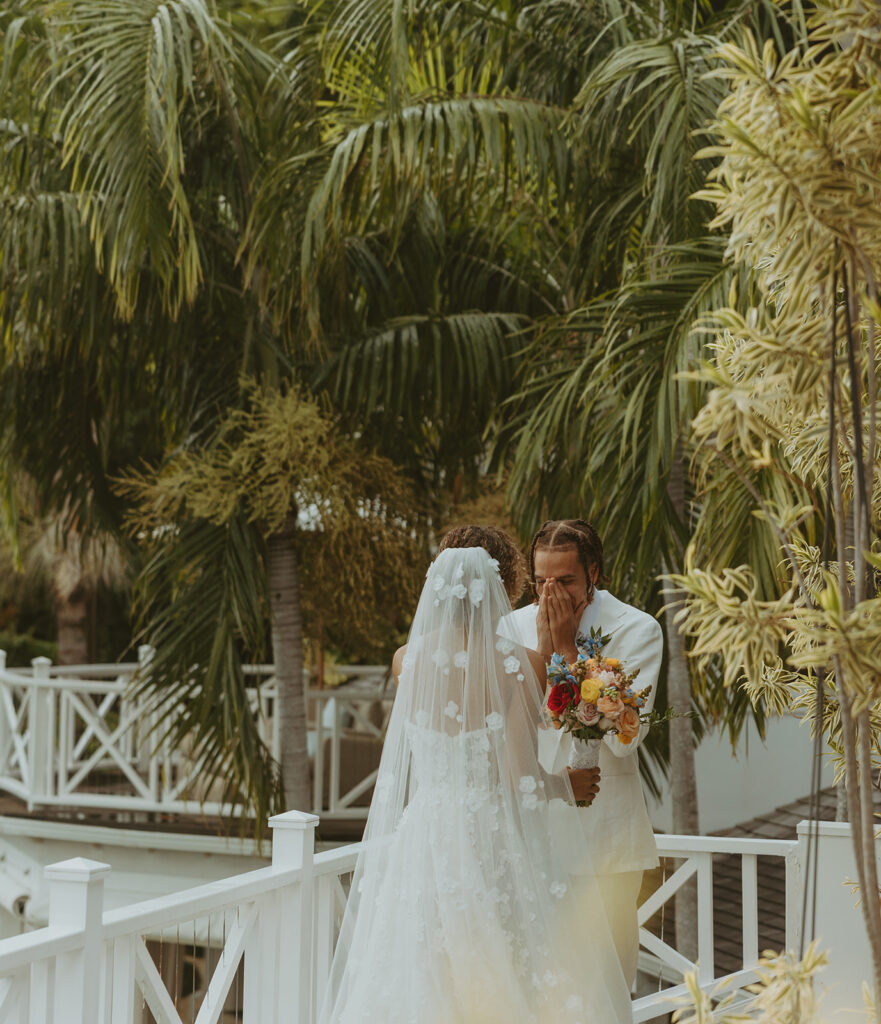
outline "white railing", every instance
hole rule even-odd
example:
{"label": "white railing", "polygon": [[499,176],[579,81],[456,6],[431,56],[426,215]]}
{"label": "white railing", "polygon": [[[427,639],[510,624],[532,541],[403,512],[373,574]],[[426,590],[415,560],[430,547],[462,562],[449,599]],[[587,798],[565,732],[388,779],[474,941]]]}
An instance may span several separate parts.
{"label": "white railing", "polygon": [[[35,658],[30,671],[5,668],[5,652],[0,651],[0,788],[25,801],[29,809],[51,805],[131,811],[201,814],[228,814],[235,808],[221,802],[204,784],[185,744],[173,750],[157,725],[163,711],[139,703],[133,696],[131,681],[136,669],[148,670],[149,650],[143,649],[141,664],[54,666],[46,658]],[[334,689],[307,688],[308,711],[314,723],[313,811],[326,818],[366,818],[368,796],[376,775],[375,764],[394,694],[384,666],[345,666],[339,669],[349,680]],[[247,666],[245,672],[254,679],[248,693],[262,737],[276,757],[278,752],[276,689],[271,666]],[[358,741],[368,746],[364,769],[352,771],[347,754]],[[379,716],[369,714],[376,707],[382,709]]]}
{"label": "white railing", "polygon": [[[102,914],[103,880],[110,867],[79,858],[46,868],[50,886],[49,926],[0,943],[0,1024],[141,1024],[145,1007],[160,1024],[221,1024],[226,1010],[246,1024],[312,1024],[324,993],[349,879],[357,858],[358,844],[314,855],[315,816],[292,811],[274,818],[271,867]],[[760,908],[757,901],[756,857],[786,857],[786,898],[793,923],[800,890],[798,842],[658,836],[660,854],[686,861],[639,910],[643,923],[694,874],[698,883],[698,976],[704,990],[720,985],[713,968],[712,859],[715,853],[740,856],[743,874],[743,968],[721,981],[724,989],[737,991],[754,978]],[[634,1002],[634,1021],[643,1022],[668,1012],[685,990],[676,984]],[[641,930],[642,945],[676,973],[693,967],[674,947]],[[191,963],[200,965],[200,982],[185,993],[179,969],[182,951],[192,949]],[[798,936],[787,927],[787,946],[794,948]]]}
{"label": "white railing", "polygon": [[[235,1007],[228,1007],[246,1024],[303,1024],[313,1019],[319,986],[316,972],[321,969],[325,981],[330,961],[317,956],[320,937],[326,950],[332,950],[341,880],[355,868],[357,844],[314,856],[315,815],[289,812],[269,820],[273,829],[272,866],[102,914],[103,888],[109,865],[77,858],[46,868],[50,894],[48,927],[0,942],[0,1024],[135,1024],[148,1008],[158,1024],[218,1024],[235,993]],[[199,992],[181,993],[181,951],[189,952],[193,980],[197,960],[202,968]],[[158,959],[149,949],[159,943]],[[172,959],[179,970],[166,969]]]}
{"label": "white railing", "polygon": [[[658,856],[682,862],[639,908],[638,915],[640,946],[654,965],[660,979],[678,979],[653,994],[634,1000],[634,1024],[640,1024],[674,1008],[688,992],[681,980],[685,972],[696,971],[702,989],[737,993],[756,980],[755,969],[759,959],[759,923],[761,910],[758,891],[758,857],[782,858],[785,863],[785,913],[786,947],[791,950],[798,946],[801,890],[801,853],[798,841],[671,835],[657,835]],[[741,880],[741,937],[742,962],[739,971],[721,976],[716,975],[714,950],[715,940],[713,878],[713,859],[715,855],[739,857]],[[661,909],[669,907],[667,919],[673,921],[673,897],[693,878],[697,880],[697,958],[690,960],[661,937],[653,934],[645,926]]]}

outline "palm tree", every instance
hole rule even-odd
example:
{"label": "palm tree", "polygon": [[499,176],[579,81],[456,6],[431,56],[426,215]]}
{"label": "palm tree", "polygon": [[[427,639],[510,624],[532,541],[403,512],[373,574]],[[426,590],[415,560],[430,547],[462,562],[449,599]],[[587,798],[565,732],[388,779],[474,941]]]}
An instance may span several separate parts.
{"label": "palm tree", "polygon": [[[59,5],[26,3],[5,17],[3,97],[9,159],[1,172],[4,258],[0,290],[0,322],[15,342],[15,357],[4,363],[2,384],[12,402],[4,406],[3,449],[9,465],[30,471],[43,508],[65,510],[65,529],[121,531],[126,523],[163,527],[140,532],[147,561],[135,589],[146,617],[141,639],[161,642],[144,687],[170,704],[179,697],[185,711],[162,726],[177,740],[190,725],[205,772],[230,771],[229,792],[245,791],[259,820],[281,799],[279,780],[246,699],[241,657],[265,658],[266,619],[270,623],[282,728],[282,773],[289,803],[308,806],[299,588],[302,553],[297,514],[340,501],[366,555],[384,551],[377,530],[419,541],[419,509],[403,508],[394,470],[350,439],[344,426],[299,397],[298,371],[309,366],[310,352],[298,342],[297,311],[273,318],[274,283],[261,266],[237,261],[258,183],[282,154],[315,149],[315,100],[322,83],[309,67],[307,43],[293,58],[250,36],[213,3],[191,0],[160,4],[147,0],[73,0]],[[307,426],[321,420],[327,443],[316,455],[348,454],[348,469],[330,459],[338,478],[306,501],[294,488],[296,467],[248,463],[247,500],[237,498],[237,478],[211,511],[176,487],[178,467],[212,466],[211,457],[223,450],[228,466],[251,450],[272,395],[276,397],[274,428],[283,440],[315,441]],[[323,518],[324,560],[341,551],[338,516]],[[305,222],[309,177],[285,204],[292,224]],[[371,563],[356,548],[347,555],[352,573]],[[289,504],[265,511],[280,486]],[[405,571],[396,589],[404,600],[410,587]],[[157,500],[152,509],[137,504],[143,493]]]}
{"label": "palm tree", "polygon": [[[327,278],[362,314],[341,326],[317,301],[310,304],[309,331],[344,339],[330,375],[337,397],[362,414],[395,412],[412,432],[430,407],[435,422],[445,423],[440,384],[444,361],[431,358],[445,338],[437,311],[460,295],[435,289],[403,323],[390,318],[400,291],[399,265],[412,273],[414,251],[429,259],[463,209],[469,224],[497,223],[481,262],[516,282],[518,304],[489,332],[498,297],[478,273],[464,293],[473,304],[470,324],[460,318],[448,344],[447,372],[458,370],[451,406],[479,368],[506,366],[508,377],[489,380],[478,416],[497,439],[496,458],[501,466],[513,458],[510,499],[524,534],[545,515],[590,514],[612,539],[618,578],[630,599],[660,610],[657,574],[680,565],[693,525],[687,425],[702,402],[703,389],[681,375],[695,368],[704,346],[694,322],[725,299],[734,276],[724,259],[726,237],[708,227],[710,207],[689,197],[701,187],[713,160],[698,157],[704,131],[726,90],[710,76],[719,44],[751,17],[766,33],[789,37],[804,30],[800,6],[785,18],[771,5],[674,3],[607,4],[602,25],[589,5],[546,3],[521,11],[502,3],[457,10],[450,20],[441,6],[424,5],[409,15],[398,7],[341,0],[323,7],[322,54],[335,104],[323,136],[327,167],[310,204],[299,268],[282,253],[287,302],[302,293],[316,295]],[[668,610],[669,700],[678,714],[670,726],[676,831],[697,832],[691,682],[683,640]],[[733,508],[742,513],[725,536],[745,539],[769,589],[776,585],[769,536],[748,519],[742,487],[732,487]],[[725,716],[735,738],[751,710],[743,694],[730,699],[716,671],[716,685],[704,686],[705,710]],[[255,208],[254,250],[271,261],[279,255],[263,239],[278,214],[280,183],[270,178]],[[489,415],[503,396],[515,394],[507,416]],[[375,328],[370,317],[385,304],[389,312]],[[281,172],[288,176],[301,164],[292,158]]]}

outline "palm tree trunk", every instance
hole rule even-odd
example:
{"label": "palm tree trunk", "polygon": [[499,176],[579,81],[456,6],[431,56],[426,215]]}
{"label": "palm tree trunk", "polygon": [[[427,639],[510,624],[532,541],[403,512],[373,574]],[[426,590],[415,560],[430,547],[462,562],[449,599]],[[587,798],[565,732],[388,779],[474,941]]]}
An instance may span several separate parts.
{"label": "palm tree trunk", "polygon": [[63,665],[86,664],[89,660],[89,633],[88,596],[81,584],[69,593],[62,593],[57,588],[55,598],[55,608],[57,627],[58,663]]}
{"label": "palm tree trunk", "polygon": [[277,690],[276,713],[279,719],[279,757],[286,804],[288,809],[311,810],[307,744],[306,703],[303,668],[303,644],[299,573],[295,544],[296,534],[296,516],[293,511],[288,514],[282,527],[268,537],[267,570],[270,598],[272,647]]}
{"label": "palm tree trunk", "polygon": [[847,782],[843,779],[836,785],[836,821],[845,822],[848,820],[847,798]]}
{"label": "palm tree trunk", "polygon": [[[699,831],[694,744],[691,714],[691,685],[682,636],[673,620],[675,611],[667,607],[664,614],[665,630],[668,648],[668,666],[667,683],[668,701],[676,716],[669,723],[669,735],[673,833],[683,835],[696,835]],[[675,923],[678,951],[691,960],[697,956],[697,892],[696,879],[691,879],[678,891],[675,903]]]}
{"label": "palm tree trunk", "polygon": [[[697,835],[699,830],[694,741],[691,713],[692,707],[691,683],[684,640],[674,620],[676,610],[668,606],[663,613],[668,655],[667,690],[669,703],[674,713],[669,725],[669,736],[673,833],[685,835]],[[677,949],[689,959],[694,960],[697,955],[697,879],[691,879],[678,891],[675,902],[675,921]],[[676,514],[683,523],[686,517],[685,498],[685,469],[678,444],[668,482],[668,494]],[[673,568],[664,566],[666,572]]]}

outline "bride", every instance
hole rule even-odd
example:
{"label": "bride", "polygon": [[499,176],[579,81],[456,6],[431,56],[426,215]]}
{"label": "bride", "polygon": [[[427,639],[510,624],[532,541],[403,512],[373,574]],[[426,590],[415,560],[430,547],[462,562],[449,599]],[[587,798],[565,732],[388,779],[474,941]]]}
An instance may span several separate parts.
{"label": "bride", "polygon": [[540,702],[544,686],[541,658],[496,635],[499,622],[512,608],[499,568],[514,591],[519,552],[505,535],[490,528],[468,528],[449,534],[428,572],[406,647],[395,658],[398,686],[363,840],[319,1021],[323,1024],[553,1024],[624,1024],[632,1019],[630,999],[597,892],[575,908],[570,899],[565,858],[578,849],[551,832],[552,808],[574,803],[568,777],[544,774],[536,758]]}

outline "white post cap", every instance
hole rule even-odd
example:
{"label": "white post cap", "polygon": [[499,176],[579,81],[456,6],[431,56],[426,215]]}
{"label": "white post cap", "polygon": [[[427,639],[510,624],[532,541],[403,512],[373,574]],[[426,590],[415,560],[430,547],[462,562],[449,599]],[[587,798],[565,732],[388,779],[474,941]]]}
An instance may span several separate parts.
{"label": "white post cap", "polygon": [[51,881],[90,881],[98,878],[102,878],[111,872],[111,865],[81,857],[77,857],[49,865],[44,868],[44,877]]}
{"label": "white post cap", "polygon": [[299,830],[303,830],[316,827],[320,820],[318,816],[311,813],[292,810],[270,817],[268,821],[270,828],[275,828]]}

